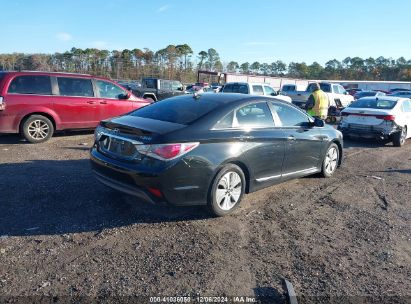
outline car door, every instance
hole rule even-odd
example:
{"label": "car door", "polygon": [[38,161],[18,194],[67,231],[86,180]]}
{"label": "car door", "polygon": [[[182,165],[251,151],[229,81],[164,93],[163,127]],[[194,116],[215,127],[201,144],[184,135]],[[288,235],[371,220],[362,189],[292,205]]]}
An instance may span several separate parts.
{"label": "car door", "polygon": [[58,96],[54,100],[54,108],[60,117],[62,128],[88,128],[95,127],[99,120],[101,110],[99,100],[95,97],[92,80],[88,78],[84,78],[65,76],[58,76],[54,79],[56,80]]}
{"label": "car door", "polygon": [[282,170],[282,177],[285,178],[300,176],[317,171],[320,167],[322,158],[321,153],[325,144],[326,136],[321,134],[321,128],[313,127],[309,122],[310,117],[300,110],[290,105],[274,101],[270,103],[274,117],[283,130],[286,141],[285,148],[285,155]]}
{"label": "car door", "polygon": [[255,188],[263,187],[268,184],[271,184],[281,179],[282,162],[284,158],[285,140],[284,133],[282,129],[275,126],[269,106],[266,102],[258,102],[241,106],[227,116],[229,122],[219,126],[238,142],[242,144],[243,154],[248,164]]}
{"label": "car door", "polygon": [[99,79],[95,79],[94,81],[97,94],[98,99],[99,97],[99,102],[102,106],[102,111],[99,112],[100,114],[99,120],[101,120],[121,115],[129,112],[133,110],[133,101],[127,99],[128,92],[123,89],[117,85],[111,82],[104,80]]}

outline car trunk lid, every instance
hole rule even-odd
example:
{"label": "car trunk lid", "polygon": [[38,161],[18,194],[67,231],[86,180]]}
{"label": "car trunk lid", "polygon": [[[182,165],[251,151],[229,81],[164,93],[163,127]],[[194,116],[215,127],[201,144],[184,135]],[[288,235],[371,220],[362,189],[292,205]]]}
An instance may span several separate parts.
{"label": "car trunk lid", "polygon": [[358,108],[349,108],[344,110],[341,114],[344,117],[344,121],[351,124],[375,125],[379,125],[385,121],[395,121],[395,116],[389,111],[380,109]]}

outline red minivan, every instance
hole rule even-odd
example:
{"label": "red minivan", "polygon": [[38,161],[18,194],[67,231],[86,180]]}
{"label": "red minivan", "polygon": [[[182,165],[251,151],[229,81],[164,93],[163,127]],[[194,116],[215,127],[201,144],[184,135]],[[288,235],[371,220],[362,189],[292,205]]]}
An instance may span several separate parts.
{"label": "red minivan", "polygon": [[101,120],[120,115],[149,104],[147,100],[139,98],[112,81],[106,79],[83,74],[42,72],[26,71],[28,72],[0,72],[0,133],[19,133],[30,142],[35,143],[43,142],[49,139],[55,131],[71,129],[93,129]]}

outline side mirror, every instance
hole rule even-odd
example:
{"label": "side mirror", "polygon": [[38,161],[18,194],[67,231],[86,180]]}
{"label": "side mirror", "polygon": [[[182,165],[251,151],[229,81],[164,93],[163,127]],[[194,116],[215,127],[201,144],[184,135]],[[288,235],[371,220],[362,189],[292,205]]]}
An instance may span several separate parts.
{"label": "side mirror", "polygon": [[314,126],[317,127],[323,127],[325,126],[325,122],[322,120],[318,118],[315,118],[314,122],[313,123]]}
{"label": "side mirror", "polygon": [[277,96],[277,93],[275,92],[273,92],[269,95],[273,96]]}
{"label": "side mirror", "polygon": [[125,93],[127,94],[120,94],[119,99],[125,99],[126,100],[130,98],[131,97],[131,93],[129,92]]}

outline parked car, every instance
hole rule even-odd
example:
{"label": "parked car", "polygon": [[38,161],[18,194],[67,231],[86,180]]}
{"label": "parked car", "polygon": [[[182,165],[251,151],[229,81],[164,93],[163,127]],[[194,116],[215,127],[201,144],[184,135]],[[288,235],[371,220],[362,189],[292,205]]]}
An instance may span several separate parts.
{"label": "parked car", "polygon": [[410,89],[400,88],[396,88],[389,90],[390,95],[391,94],[399,91],[411,91]]}
{"label": "parked car", "polygon": [[132,91],[137,96],[145,99],[151,102],[155,102],[158,101],[175,96],[181,95],[185,93],[184,87],[180,81],[155,78],[151,77],[147,77],[142,79],[142,86]]}
{"label": "parked car", "polygon": [[[353,96],[349,95],[347,91],[346,91],[342,85],[325,82],[321,82],[319,83],[321,90],[325,92],[327,96],[329,101],[329,105],[335,107],[339,108],[348,106],[354,100]],[[306,103],[314,88],[314,83],[310,83],[307,87],[305,91],[288,92],[287,96],[290,96],[294,104],[304,109],[305,109]]]}
{"label": "parked car", "polygon": [[315,173],[320,173],[326,177],[332,176],[342,160],[342,134],[322,121],[309,116],[303,111],[289,103],[261,96],[254,96],[235,94],[205,94],[196,96],[187,95],[175,97],[153,104],[117,118],[102,121],[95,132],[95,142],[91,150],[91,164],[96,177],[102,183],[112,188],[135,196],[142,200],[157,203],[165,202],[174,205],[207,205],[216,216],[226,215],[238,207],[244,194],[253,192],[273,184]]}
{"label": "parked car", "polygon": [[209,87],[204,87],[196,86],[192,86],[192,87],[184,92],[187,94],[193,94],[195,93],[200,94],[208,92],[215,92]]}
{"label": "parked car", "polygon": [[146,100],[138,98],[122,87],[110,80],[89,75],[65,73],[35,72],[0,72],[0,133],[19,133],[28,141],[34,143],[44,142],[50,138],[55,131],[70,129],[87,129],[95,128],[99,121],[126,113],[149,104]]}
{"label": "parked car", "polygon": [[137,81],[129,81],[120,80],[116,81],[118,84],[130,91],[136,90],[141,87],[141,83],[140,83]]}
{"label": "parked car", "polygon": [[362,91],[362,89],[354,88],[350,88],[352,89],[346,89],[348,93],[352,96],[353,96],[357,93]]}
{"label": "parked car", "polygon": [[237,93],[255,95],[271,97],[275,97],[277,99],[289,102],[291,102],[291,98],[283,95],[279,95],[272,87],[267,84],[259,83],[234,82],[226,83],[220,92],[225,93]]}
{"label": "parked car", "polygon": [[380,97],[365,97],[358,100],[342,111],[342,119],[338,128],[346,136],[391,140],[395,146],[400,147],[405,143],[406,138],[411,137],[411,100],[403,98],[386,96]]}
{"label": "parked car", "polygon": [[223,86],[218,83],[212,83],[210,87],[211,89],[212,90],[217,93],[217,92],[221,92],[220,91],[222,87]]}
{"label": "parked car", "polygon": [[411,98],[411,91],[397,91],[391,94],[389,94],[389,96],[393,96],[405,98]]}
{"label": "parked car", "polygon": [[387,95],[385,93],[378,91],[359,91],[361,92],[357,92],[354,96],[354,99],[359,99],[365,97],[371,97],[375,96],[376,97],[383,96]]}
{"label": "parked car", "polygon": [[282,95],[288,96],[289,94],[293,94],[293,92],[295,92],[297,90],[296,85],[292,84],[285,84],[287,85],[283,85],[279,93]]}

